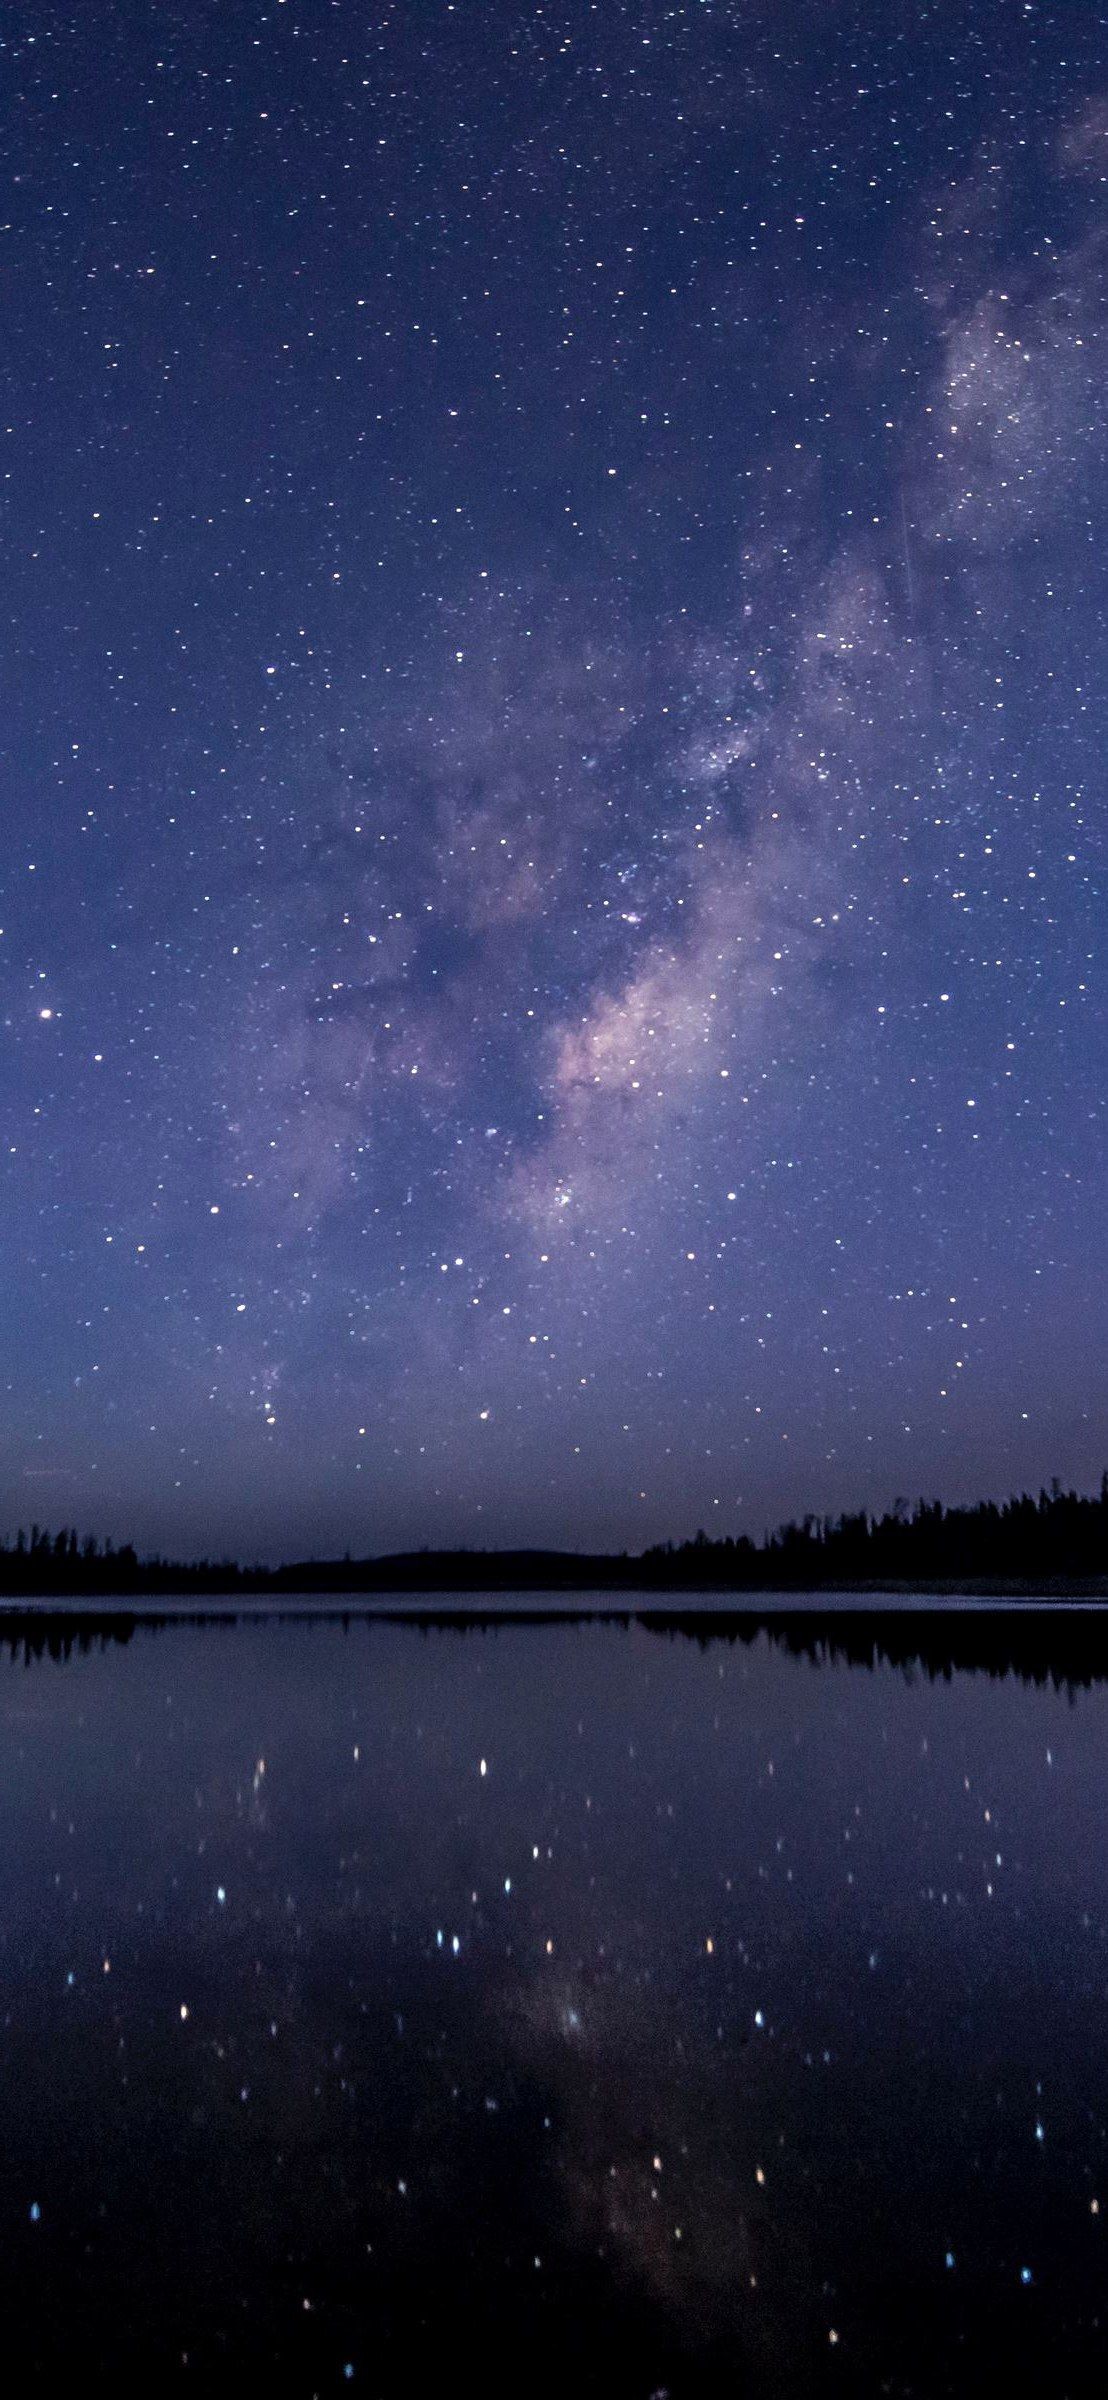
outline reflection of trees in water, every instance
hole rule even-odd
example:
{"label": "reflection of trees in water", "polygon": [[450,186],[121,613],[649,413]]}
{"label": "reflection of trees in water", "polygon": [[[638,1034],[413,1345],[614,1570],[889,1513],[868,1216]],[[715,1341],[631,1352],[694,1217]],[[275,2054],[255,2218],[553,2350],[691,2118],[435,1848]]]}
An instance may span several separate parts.
{"label": "reflection of trees in water", "polygon": [[75,1653],[82,1656],[131,1641],[136,1624],[132,1616],[38,1610],[20,1612],[5,1612],[0,1618],[0,1648],[13,1660],[21,1660],[25,1665],[46,1658],[62,1664]]}
{"label": "reflection of trees in water", "polygon": [[948,1681],[957,1673],[983,1673],[1070,1692],[1108,1681],[1108,1608],[1066,1609],[1053,1602],[1041,1607],[844,1609],[822,1606],[761,1612],[719,1604],[711,1608],[566,1608],[514,1606],[239,1610],[64,1609],[32,1604],[0,1611],[0,1651],[27,1664],[47,1658],[57,1662],[130,1643],[137,1632],[156,1633],[187,1629],[232,1630],[277,1624],[371,1633],[375,1623],[406,1627],[422,1635],[484,1635],[557,1627],[569,1631],[584,1625],[625,1632],[635,1626],[672,1641],[752,1646],[760,1641],[816,1666],[899,1669],[905,1676]]}
{"label": "reflection of trees in water", "polygon": [[707,1608],[551,1608],[547,1607],[427,1608],[373,1612],[378,1621],[419,1626],[424,1632],[494,1634],[509,1628],[595,1625],[625,1630],[638,1625],[650,1634],[705,1647],[720,1643],[751,1647],[760,1640],[810,1664],[871,1670],[886,1666],[931,1680],[950,1680],[956,1672],[978,1672],[1071,1691],[1108,1680],[1108,1607],[1066,1609],[1056,1602],[1039,1607],[999,1605],[963,1610],[951,1606],[841,1609],[824,1605],[763,1611],[733,1607],[722,1601]]}
{"label": "reflection of trees in water", "polygon": [[906,1676],[948,1681],[957,1673],[984,1673],[996,1679],[1011,1675],[1026,1683],[1072,1691],[1108,1680],[1108,1610],[1064,1610],[1055,1602],[1043,1608],[926,1609],[837,1611],[824,1608],[783,1612],[770,1616],[642,1611],[641,1620],[652,1632],[689,1637],[703,1645],[720,1640],[752,1644],[762,1635],[775,1647],[814,1664],[866,1669],[895,1668]]}

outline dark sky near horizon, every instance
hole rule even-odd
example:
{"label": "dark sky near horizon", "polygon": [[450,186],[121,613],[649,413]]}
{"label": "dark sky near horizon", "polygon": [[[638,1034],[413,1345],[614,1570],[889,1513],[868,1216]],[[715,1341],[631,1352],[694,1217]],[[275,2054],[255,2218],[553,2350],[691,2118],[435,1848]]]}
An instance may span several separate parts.
{"label": "dark sky near horizon", "polygon": [[1108,18],[1096,5],[517,0],[29,1],[0,38],[3,552],[0,867],[3,1075],[1,1519],[85,1526],[181,1550],[291,1551],[461,1541],[629,1544],[820,1509],[1098,1476],[1108,1454],[1104,987]]}

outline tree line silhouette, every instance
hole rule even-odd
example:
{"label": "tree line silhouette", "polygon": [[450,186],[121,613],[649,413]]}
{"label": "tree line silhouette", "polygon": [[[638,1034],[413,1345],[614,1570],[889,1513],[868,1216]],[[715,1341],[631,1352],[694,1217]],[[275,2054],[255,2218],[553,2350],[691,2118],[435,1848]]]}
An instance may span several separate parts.
{"label": "tree line silhouette", "polygon": [[1003,1583],[1017,1587],[1085,1584],[1108,1579],[1108,1471],[1094,1497],[1063,1489],[1057,1478],[1036,1497],[1025,1494],[958,1507],[921,1499],[913,1506],[901,1498],[880,1518],[866,1512],[784,1524],[757,1544],[744,1537],[713,1542],[703,1533],[675,1550],[666,1545],[646,1553],[643,1564],[651,1574],[689,1587],[797,1591],[858,1587],[973,1588],[976,1584]]}
{"label": "tree line silhouette", "polygon": [[0,1596],[15,1598],[129,1598],[160,1596],[522,1590],[593,1591],[683,1590],[796,1593],[860,1589],[1067,1591],[1108,1584],[1108,1471],[1094,1496],[1063,1489],[1057,1479],[1040,1493],[958,1507],[900,1500],[882,1517],[864,1512],[785,1523],[756,1542],[744,1535],[713,1540],[702,1530],[689,1542],[657,1544],[640,1555],[539,1550],[426,1550],[373,1557],[299,1561],[273,1568],[220,1560],[174,1562],[160,1556],[141,1559],[133,1545],[34,1526],[0,1545]]}

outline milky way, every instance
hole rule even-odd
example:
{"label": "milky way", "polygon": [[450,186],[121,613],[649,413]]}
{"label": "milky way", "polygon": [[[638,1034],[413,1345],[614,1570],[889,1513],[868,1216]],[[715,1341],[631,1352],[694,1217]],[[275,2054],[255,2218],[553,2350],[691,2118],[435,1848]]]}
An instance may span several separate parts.
{"label": "milky way", "polygon": [[263,1554],[452,1541],[618,1543],[761,1526],[785,1513],[1098,1476],[1105,1459],[1103,860],[1108,22],[1094,6],[829,6],[317,0],[92,0],[77,12],[31,0],[0,45],[4,132],[3,1151],[3,1516]]}

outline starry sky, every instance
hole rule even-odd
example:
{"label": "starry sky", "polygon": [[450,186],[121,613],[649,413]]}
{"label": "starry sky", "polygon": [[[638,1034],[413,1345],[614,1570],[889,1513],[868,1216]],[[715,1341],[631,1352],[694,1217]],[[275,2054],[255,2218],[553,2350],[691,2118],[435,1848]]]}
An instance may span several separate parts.
{"label": "starry sky", "polygon": [[764,1526],[785,1514],[1098,1477],[1107,1456],[1103,916],[1108,528],[1103,287],[1108,241],[1108,16],[1089,0],[868,0],[397,0],[27,0],[0,37],[3,583],[0,616],[2,1104],[0,1517],[84,1526],[180,1551],[268,1556],[454,1542],[619,1545]]}

